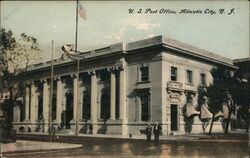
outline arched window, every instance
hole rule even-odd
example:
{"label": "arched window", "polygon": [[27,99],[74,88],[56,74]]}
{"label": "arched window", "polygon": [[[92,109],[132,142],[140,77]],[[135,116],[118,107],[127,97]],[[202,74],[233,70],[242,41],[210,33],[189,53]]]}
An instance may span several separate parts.
{"label": "arched window", "polygon": [[55,120],[57,116],[56,115],[57,105],[56,107],[57,102],[56,104],[57,99],[56,101],[56,96],[57,95],[53,94],[52,105],[52,120]]}
{"label": "arched window", "polygon": [[43,97],[40,95],[38,98],[38,120],[42,120],[43,118]]}
{"label": "arched window", "polygon": [[102,90],[101,103],[101,118],[104,119],[109,119],[110,117],[110,95],[106,89],[104,89]]}
{"label": "arched window", "polygon": [[83,105],[81,106],[83,106],[82,111],[82,119],[88,120],[89,118],[90,120],[91,112],[91,103],[90,103],[91,101],[90,96],[88,91],[84,91],[83,101]]}
{"label": "arched window", "polygon": [[66,110],[64,118],[67,130],[68,129],[70,128],[70,122],[73,118],[73,95],[71,91],[69,89],[66,93]]}

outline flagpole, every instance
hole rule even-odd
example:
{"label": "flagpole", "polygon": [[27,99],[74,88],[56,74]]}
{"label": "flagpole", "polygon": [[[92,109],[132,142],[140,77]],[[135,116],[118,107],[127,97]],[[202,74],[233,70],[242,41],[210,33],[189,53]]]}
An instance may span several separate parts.
{"label": "flagpole", "polygon": [[79,55],[77,46],[78,42],[78,10],[79,0],[76,0],[76,25],[75,40],[75,51],[77,54],[77,70],[76,74],[77,80],[77,87],[76,102],[76,110],[73,111],[77,111],[76,112],[75,116],[76,114],[75,127],[76,125],[75,130],[75,135],[78,135],[79,134],[78,130],[79,132],[78,127],[79,129],[78,125],[79,127],[79,85],[80,87],[79,82],[79,70],[80,66]]}

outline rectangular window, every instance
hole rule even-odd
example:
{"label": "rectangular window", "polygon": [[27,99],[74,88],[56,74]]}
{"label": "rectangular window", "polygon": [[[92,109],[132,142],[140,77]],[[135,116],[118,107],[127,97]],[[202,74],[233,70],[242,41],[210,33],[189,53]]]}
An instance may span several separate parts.
{"label": "rectangular window", "polygon": [[171,67],[171,81],[177,81],[177,68],[175,67]]}
{"label": "rectangular window", "polygon": [[185,71],[187,72],[187,82],[188,84],[192,84],[193,80],[193,72],[189,70]]}
{"label": "rectangular window", "polygon": [[201,79],[200,84],[203,86],[207,85],[206,84],[206,74],[202,73],[200,75]]}
{"label": "rectangular window", "polygon": [[140,68],[141,76],[141,81],[148,81],[149,79],[149,67],[147,66],[142,67]]}
{"label": "rectangular window", "polygon": [[149,94],[144,94],[140,96],[141,106],[141,121],[149,121]]}

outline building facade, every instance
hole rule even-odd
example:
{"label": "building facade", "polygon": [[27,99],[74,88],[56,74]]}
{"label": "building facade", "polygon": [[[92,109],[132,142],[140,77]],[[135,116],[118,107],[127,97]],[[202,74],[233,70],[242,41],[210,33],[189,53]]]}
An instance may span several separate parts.
{"label": "building facade", "polygon": [[[249,87],[250,83],[250,57],[246,58],[238,59],[233,60],[234,64],[238,66],[239,68],[239,70],[241,81],[242,82],[247,86],[244,87]],[[238,128],[246,128],[250,129],[250,101],[248,105],[249,106],[244,107],[244,106],[238,110],[238,113],[243,113],[243,115],[237,115],[237,124]],[[245,113],[245,117],[244,115]],[[249,131],[248,129],[247,131]]]}
{"label": "building facade", "polygon": [[[198,87],[211,84],[214,81],[209,71],[214,67],[221,65],[231,69],[236,69],[232,60],[220,56],[163,36],[158,36],[152,38],[133,42],[125,44],[123,43],[114,44],[104,48],[96,49],[88,52],[80,53],[79,82],[77,76],[77,61],[69,58],[65,59],[58,59],[54,61],[54,68],[52,108],[52,114],[53,126],[74,131],[77,129],[81,133],[89,133],[89,125],[91,124],[93,128],[93,134],[103,134],[138,135],[142,134],[148,123],[154,124],[157,120],[162,126],[162,132],[164,136],[176,132],[185,132],[185,122],[183,108],[191,97],[194,107],[197,103],[197,91]],[[28,70],[21,78],[26,87],[23,106],[14,111],[20,115],[16,115],[13,124],[16,129],[22,125],[30,126],[32,131],[41,132],[48,132],[48,118],[50,99],[50,79],[51,70],[50,61],[48,62],[31,65]],[[196,116],[192,125],[192,132],[202,132],[201,121]],[[213,129],[222,131],[221,122],[217,120]]]}

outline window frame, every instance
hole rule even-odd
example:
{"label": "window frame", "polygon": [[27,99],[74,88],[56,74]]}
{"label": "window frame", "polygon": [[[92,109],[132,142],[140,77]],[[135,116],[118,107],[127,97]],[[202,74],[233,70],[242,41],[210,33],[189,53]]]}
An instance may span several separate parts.
{"label": "window frame", "polygon": [[[189,69],[187,69],[186,72],[186,83],[189,84],[193,84],[193,71]],[[189,76],[190,75],[192,76]],[[190,79],[190,77],[191,77],[191,78]]]}
{"label": "window frame", "polygon": [[[140,82],[144,82],[149,81],[149,66],[147,65],[145,66],[141,66],[140,69]],[[146,79],[143,79],[144,78]]]}
{"label": "window frame", "polygon": [[[139,65],[138,64],[137,71],[137,81],[138,83],[142,82],[142,83],[146,82],[150,82],[150,77],[151,79],[150,72],[150,64],[148,63],[143,63]],[[143,68],[147,68],[147,74],[143,74],[146,75],[143,77],[147,78],[145,79],[146,80],[142,79],[142,75],[143,75],[142,70]]]}
{"label": "window frame", "polygon": [[[177,81],[178,79],[178,68],[174,66],[171,66],[170,69],[170,80],[173,81]],[[175,76],[173,76],[172,71],[173,70],[175,70]],[[172,79],[172,77],[175,77],[175,79]]]}
{"label": "window frame", "polygon": [[[206,73],[200,73],[200,85],[202,86],[206,86],[207,85],[207,81],[205,80],[207,80]],[[204,79],[203,81],[202,76],[203,75],[204,75]],[[204,81],[204,83],[202,82]]]}
{"label": "window frame", "polygon": [[[146,121],[144,122],[150,121],[150,95],[149,93],[145,93],[139,96],[140,102],[140,108],[141,106],[140,111],[140,121]],[[145,111],[147,112],[144,112]]]}

